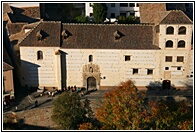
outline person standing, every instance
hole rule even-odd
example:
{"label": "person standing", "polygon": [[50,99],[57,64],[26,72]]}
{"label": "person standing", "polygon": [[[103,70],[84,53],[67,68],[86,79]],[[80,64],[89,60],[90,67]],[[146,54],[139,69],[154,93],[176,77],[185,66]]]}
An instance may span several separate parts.
{"label": "person standing", "polygon": [[35,107],[39,106],[38,105],[38,101],[36,99],[35,103]]}
{"label": "person standing", "polygon": [[4,99],[3,104],[6,109],[7,102],[6,104],[6,102]]}

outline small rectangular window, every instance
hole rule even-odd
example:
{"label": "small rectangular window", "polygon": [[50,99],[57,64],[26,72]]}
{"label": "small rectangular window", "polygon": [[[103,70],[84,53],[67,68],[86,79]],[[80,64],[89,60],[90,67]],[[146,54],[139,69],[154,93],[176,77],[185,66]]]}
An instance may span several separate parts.
{"label": "small rectangular window", "polygon": [[131,56],[130,55],[126,55],[125,57],[125,61],[130,61],[131,60]]}
{"label": "small rectangular window", "polygon": [[129,7],[135,7],[135,3],[129,3]]}
{"label": "small rectangular window", "polygon": [[153,70],[151,69],[147,69],[147,75],[152,75],[153,74]]}
{"label": "small rectangular window", "polygon": [[165,62],[172,62],[172,56],[166,56],[165,58]]}
{"label": "small rectangular window", "polygon": [[133,69],[133,74],[138,74],[138,69]]}
{"label": "small rectangular window", "polygon": [[128,7],[128,3],[120,3],[120,7]]}
{"label": "small rectangular window", "polygon": [[37,60],[42,60],[43,58],[43,52],[42,51],[38,51],[37,54]]}
{"label": "small rectangular window", "polygon": [[169,67],[165,67],[165,70],[169,70]]}
{"label": "small rectangular window", "polygon": [[181,70],[181,67],[177,67],[177,70]]}
{"label": "small rectangular window", "polygon": [[183,62],[184,61],[184,57],[182,56],[177,56],[177,62]]}

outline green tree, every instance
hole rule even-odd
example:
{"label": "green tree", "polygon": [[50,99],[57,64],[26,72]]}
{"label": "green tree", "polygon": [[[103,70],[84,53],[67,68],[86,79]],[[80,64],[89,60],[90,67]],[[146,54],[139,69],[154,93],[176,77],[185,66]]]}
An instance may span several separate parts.
{"label": "green tree", "polygon": [[107,5],[104,3],[94,3],[93,6],[93,10],[94,22],[97,23],[101,23],[106,19],[107,13]]}
{"label": "green tree", "polygon": [[124,24],[126,19],[125,16],[119,16],[118,19],[118,23],[120,24]]}
{"label": "green tree", "polygon": [[61,3],[58,11],[59,13],[60,15],[61,13],[62,20],[65,22],[72,22],[76,16],[82,15],[80,14],[82,13],[81,9],[75,8],[73,3]]}
{"label": "green tree", "polygon": [[118,23],[121,24],[135,24],[139,23],[139,19],[131,15],[127,17],[123,16],[119,16],[117,19],[118,19]]}
{"label": "green tree", "polygon": [[66,130],[73,130],[78,129],[80,124],[87,122],[88,122],[88,113],[90,113],[90,106],[87,104],[91,104],[88,102],[86,102],[85,105],[80,101],[80,96],[77,94],[79,93],[64,92],[54,101],[54,105],[52,117],[52,120],[58,124],[59,124],[60,128]]}
{"label": "green tree", "polygon": [[127,24],[134,24],[139,23],[137,18],[134,16],[131,15],[127,17],[125,21]]}
{"label": "green tree", "polygon": [[87,99],[85,99],[84,103],[84,107],[86,114],[87,120],[86,118],[85,122],[79,125],[79,130],[96,130],[100,129],[101,125],[101,123],[96,119],[92,110],[90,106],[90,101]]}
{"label": "green tree", "polygon": [[188,106],[186,102],[180,102],[178,103],[172,100],[168,101],[152,102],[146,103],[144,99],[145,99],[145,93],[137,90],[136,86],[134,84],[131,80],[126,81],[128,82],[123,82],[114,90],[110,92],[105,94],[104,98],[104,102],[102,106],[98,108],[96,113],[96,117],[103,125],[101,129],[112,130],[147,130],[151,129],[156,130],[171,130],[169,129],[175,130],[184,129],[182,130],[192,129],[192,124],[193,116],[192,107]]}
{"label": "green tree", "polygon": [[82,15],[78,16],[75,18],[75,20],[78,24],[79,23],[89,23],[90,21],[89,22],[89,17],[88,16],[86,17]]}

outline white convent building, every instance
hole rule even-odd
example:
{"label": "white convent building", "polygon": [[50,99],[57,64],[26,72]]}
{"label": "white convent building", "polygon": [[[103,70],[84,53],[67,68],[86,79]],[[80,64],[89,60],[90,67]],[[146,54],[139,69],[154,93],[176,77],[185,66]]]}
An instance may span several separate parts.
{"label": "white convent building", "polygon": [[49,89],[54,87],[60,90],[65,87],[71,86],[84,87],[88,89],[93,88],[101,89],[116,86],[122,81],[125,81],[131,79],[135,82],[136,86],[147,86],[155,82],[161,82],[164,80],[170,80],[173,85],[177,87],[184,86],[189,79],[192,78],[193,72],[192,64],[193,62],[193,53],[191,41],[192,40],[193,26],[192,21],[181,11],[167,11],[159,17],[158,24],[138,24],[134,25],[128,24],[72,24],[57,22],[40,21],[32,30],[27,33],[25,37],[20,43],[21,73],[22,73],[21,82],[23,86],[34,87],[42,86]]}

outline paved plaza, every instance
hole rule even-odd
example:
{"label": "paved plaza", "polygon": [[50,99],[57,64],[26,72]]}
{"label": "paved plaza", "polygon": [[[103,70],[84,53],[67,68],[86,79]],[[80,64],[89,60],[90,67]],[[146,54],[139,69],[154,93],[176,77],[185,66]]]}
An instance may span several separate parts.
{"label": "paved plaza", "polygon": [[[36,108],[51,106],[52,106],[52,102],[57,98],[60,93],[55,95],[56,96],[48,96],[47,92],[46,94],[42,96],[40,96],[40,92],[34,92],[20,99],[16,99],[16,101],[10,104],[10,106],[5,109],[4,108],[4,112],[10,112],[14,111],[15,112],[28,110]],[[181,90],[176,89],[162,90],[157,89],[153,89],[151,90],[147,90],[146,93],[146,99],[152,100],[156,100],[163,99],[171,97],[177,101],[189,99],[192,100],[193,98],[193,89]],[[99,101],[103,101],[103,97],[105,93],[110,91],[112,90],[96,90],[88,93],[81,97],[81,99],[83,102],[86,98],[90,100],[92,104],[96,104],[101,102]],[[96,105],[92,105],[93,109],[95,106]],[[37,100],[37,105],[35,105],[35,104]]]}

